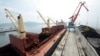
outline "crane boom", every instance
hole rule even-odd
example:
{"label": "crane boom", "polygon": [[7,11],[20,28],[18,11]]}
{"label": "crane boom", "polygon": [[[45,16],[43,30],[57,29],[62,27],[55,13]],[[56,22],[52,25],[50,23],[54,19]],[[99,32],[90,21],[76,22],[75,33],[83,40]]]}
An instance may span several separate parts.
{"label": "crane boom", "polygon": [[37,11],[39,15],[45,23],[49,29],[50,27],[49,18],[46,23],[46,21],[42,15],[39,11]]}
{"label": "crane boom", "polygon": [[45,23],[46,25],[47,23],[46,21],[40,12],[38,11],[37,11],[39,15]]}
{"label": "crane boom", "polygon": [[[9,18],[14,25],[17,30],[17,26],[16,23],[14,23],[18,21],[15,19],[15,18],[8,9],[4,9],[6,14],[8,14],[5,16],[9,17]],[[15,22],[14,22],[14,21],[15,21]]]}
{"label": "crane boom", "polygon": [[5,10],[7,15],[11,17],[16,21],[17,21],[15,18],[8,9],[3,9]]}

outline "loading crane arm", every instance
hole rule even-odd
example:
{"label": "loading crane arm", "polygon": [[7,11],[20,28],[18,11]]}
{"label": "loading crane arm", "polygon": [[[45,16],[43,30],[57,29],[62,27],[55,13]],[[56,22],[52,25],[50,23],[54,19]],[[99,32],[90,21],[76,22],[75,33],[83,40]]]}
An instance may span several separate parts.
{"label": "loading crane arm", "polygon": [[39,11],[37,11],[37,12],[42,19],[44,21],[48,28],[50,28],[50,21],[49,23],[50,20],[48,18],[47,23],[45,19]]}
{"label": "loading crane arm", "polygon": [[47,18],[53,22],[53,23],[57,25],[57,22],[53,21],[50,17]]}
{"label": "loading crane arm", "polygon": [[15,22],[17,22],[17,20],[11,13],[8,9],[4,9],[6,14],[7,14],[6,17],[10,17],[9,18],[17,30],[18,30],[17,25]]}
{"label": "loading crane arm", "polygon": [[[7,14],[6,16],[9,17],[10,20],[11,20],[11,21],[14,25],[20,35],[20,36],[23,39],[23,38],[26,38],[26,33],[24,28],[24,22],[23,22],[23,19],[22,17],[21,14],[18,17],[17,19],[15,18],[8,9],[4,9],[5,10],[5,12]],[[16,24],[17,21],[17,24]],[[18,20],[17,20],[18,19]]]}

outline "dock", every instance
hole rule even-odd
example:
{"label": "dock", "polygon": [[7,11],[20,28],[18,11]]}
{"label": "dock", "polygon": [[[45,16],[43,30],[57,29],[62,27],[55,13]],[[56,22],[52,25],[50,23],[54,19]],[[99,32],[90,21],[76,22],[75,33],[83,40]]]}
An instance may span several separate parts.
{"label": "dock", "polygon": [[99,56],[95,50],[89,43],[81,33],[77,27],[75,27],[75,31],[68,31],[70,29],[67,29],[67,31],[58,45],[54,52],[53,52],[52,56]]}
{"label": "dock", "polygon": [[8,29],[0,31],[0,33],[10,32],[15,31],[17,31],[17,29]]}

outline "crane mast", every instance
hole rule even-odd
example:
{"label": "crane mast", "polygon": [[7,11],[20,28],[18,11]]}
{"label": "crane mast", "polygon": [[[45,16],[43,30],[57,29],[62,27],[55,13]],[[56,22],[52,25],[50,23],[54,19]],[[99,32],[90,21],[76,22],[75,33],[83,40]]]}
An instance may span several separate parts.
{"label": "crane mast", "polygon": [[55,23],[49,16],[48,19],[49,19],[54,23]]}
{"label": "crane mast", "polygon": [[23,16],[22,18],[21,14],[19,14],[18,19],[18,28],[20,35],[21,39],[26,38],[26,33],[24,27]]}
{"label": "crane mast", "polygon": [[57,20],[56,22],[54,21],[49,17],[47,18],[50,20],[55,24],[56,24],[57,27]]}
{"label": "crane mast", "polygon": [[[4,9],[6,14],[8,14],[5,16],[9,17],[9,18],[12,22],[20,35],[21,38],[25,38],[26,37],[26,33],[24,28],[24,24],[23,19],[21,15],[18,16],[18,22],[17,20],[11,13],[8,9]],[[17,23],[18,24],[15,23],[16,21]]]}
{"label": "crane mast", "polygon": [[50,22],[49,18],[46,23],[46,21],[42,15],[39,11],[37,11],[39,15],[45,23],[49,29],[50,27],[50,23],[49,20]]}

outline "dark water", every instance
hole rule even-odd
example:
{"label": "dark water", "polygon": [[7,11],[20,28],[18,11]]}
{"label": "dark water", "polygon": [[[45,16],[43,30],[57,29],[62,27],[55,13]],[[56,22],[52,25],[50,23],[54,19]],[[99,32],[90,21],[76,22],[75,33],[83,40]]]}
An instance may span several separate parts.
{"label": "dark water", "polygon": [[[25,23],[25,28],[26,32],[30,32],[39,33],[41,32],[41,28],[46,27],[46,25],[45,24],[35,23]],[[10,43],[9,38],[9,34],[19,34],[15,31],[10,32],[0,33],[0,47],[1,47],[9,43]],[[13,27],[13,25],[11,24],[0,24],[0,28],[6,28]]]}

